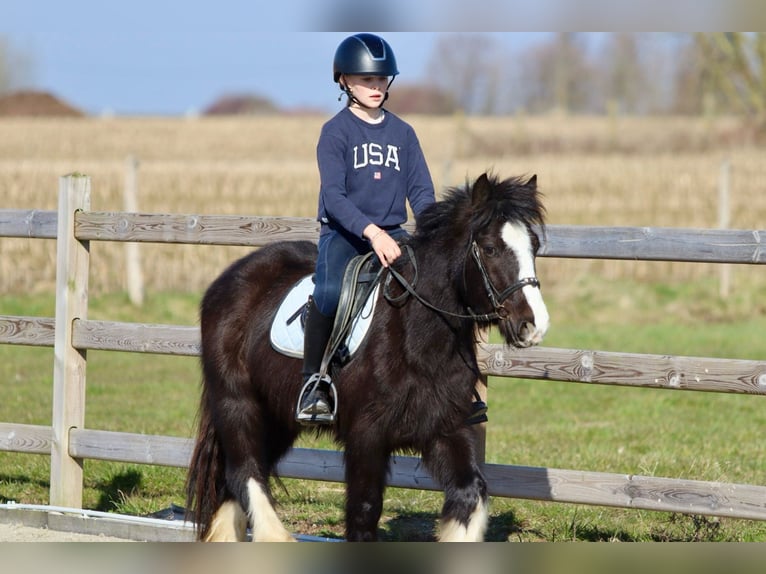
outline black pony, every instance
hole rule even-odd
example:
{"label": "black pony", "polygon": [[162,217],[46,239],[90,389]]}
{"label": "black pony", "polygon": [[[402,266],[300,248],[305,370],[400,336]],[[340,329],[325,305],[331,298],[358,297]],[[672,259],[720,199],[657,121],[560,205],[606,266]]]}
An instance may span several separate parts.
{"label": "black pony", "polygon": [[[390,458],[394,451],[417,452],[434,478],[446,491],[438,535],[441,541],[483,540],[488,518],[486,483],[475,456],[473,429],[464,423],[470,414],[474,387],[479,374],[475,352],[476,328],[496,325],[507,344],[524,347],[540,343],[550,322],[535,274],[534,258],[539,244],[534,228],[543,225],[544,213],[534,177],[526,181],[516,177],[502,181],[485,173],[471,185],[451,190],[422,214],[410,242],[412,258],[402,257],[394,264],[404,283],[419,275],[411,293],[395,279],[389,289],[408,296],[394,303],[380,294],[369,334],[349,362],[332,372],[340,399],[336,424],[318,431],[332,433],[345,450],[346,508],[346,538],[350,541],[376,540]],[[248,524],[254,540],[293,540],[274,511],[269,481],[279,461],[304,428],[295,421],[295,403],[302,386],[301,361],[276,352],[269,343],[270,325],[281,300],[295,283],[315,270],[316,245],[307,241],[272,243],[236,261],[210,285],[201,303],[201,356],[203,380],[198,433],[187,480],[187,505],[200,540],[244,540]]]}

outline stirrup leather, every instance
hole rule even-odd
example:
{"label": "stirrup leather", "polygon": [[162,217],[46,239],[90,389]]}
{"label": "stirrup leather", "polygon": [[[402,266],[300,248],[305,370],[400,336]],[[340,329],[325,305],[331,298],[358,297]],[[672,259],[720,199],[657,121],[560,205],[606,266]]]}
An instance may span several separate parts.
{"label": "stirrup leather", "polygon": [[[298,422],[309,425],[318,424],[333,424],[337,415],[338,397],[336,387],[328,375],[322,375],[319,373],[313,373],[303,386],[299,395],[299,399],[297,403],[295,417]],[[317,409],[319,399],[316,392],[322,387],[327,388],[332,405],[328,405],[328,412]],[[301,408],[305,398],[312,399],[311,403],[305,408]]]}

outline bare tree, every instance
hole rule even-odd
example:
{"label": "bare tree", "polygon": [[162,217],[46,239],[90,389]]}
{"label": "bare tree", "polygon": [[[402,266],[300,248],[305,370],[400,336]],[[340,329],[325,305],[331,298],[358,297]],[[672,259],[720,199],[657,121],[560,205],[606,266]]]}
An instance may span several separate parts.
{"label": "bare tree", "polygon": [[584,34],[574,33],[559,33],[552,40],[533,47],[524,54],[523,84],[525,92],[525,107],[532,112],[545,112],[556,111],[560,113],[574,113],[594,110],[597,85],[594,81],[593,69],[587,58],[586,42],[587,38]]}
{"label": "bare tree", "polygon": [[[669,107],[671,112],[683,114],[700,114],[711,108],[712,99],[705,95],[706,91],[703,87],[704,65],[704,58],[701,50],[694,37],[690,35],[688,41],[678,49],[676,69],[673,79],[673,94],[672,101]],[[705,104],[706,100],[709,104]]]}
{"label": "bare tree", "polygon": [[443,34],[438,38],[428,67],[430,76],[443,91],[451,95],[454,100],[467,114],[490,114],[497,112],[498,102],[498,89],[501,79],[501,54],[496,40],[485,34]]}
{"label": "bare tree", "polygon": [[8,53],[7,44],[4,39],[0,37],[0,94],[6,93],[9,89],[10,81],[10,76],[8,62]]}
{"label": "bare tree", "polygon": [[753,33],[733,32],[731,33],[699,33],[695,35],[696,45],[701,56],[701,84],[704,91],[719,105],[727,110],[743,114],[750,125],[762,132],[766,130],[766,33]]}
{"label": "bare tree", "polygon": [[618,111],[629,114],[642,113],[647,111],[651,104],[650,84],[648,72],[642,60],[642,48],[641,41],[638,35],[634,33],[617,33],[609,36],[603,45],[601,53],[601,72],[604,76],[602,97],[608,102],[613,103]]}
{"label": "bare tree", "polygon": [[0,36],[0,94],[6,93],[12,90],[28,85],[31,81],[34,67],[33,60],[29,55],[13,50],[9,42],[4,38]]}

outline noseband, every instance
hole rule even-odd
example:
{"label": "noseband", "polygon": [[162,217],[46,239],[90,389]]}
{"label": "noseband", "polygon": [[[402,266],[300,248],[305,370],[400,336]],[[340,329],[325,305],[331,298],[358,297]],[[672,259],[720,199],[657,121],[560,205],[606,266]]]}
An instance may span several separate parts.
{"label": "noseband", "polygon": [[[469,314],[457,314],[439,308],[427,301],[415,291],[414,285],[410,282],[391,266],[388,267],[389,273],[385,281],[383,292],[385,298],[392,303],[401,303],[407,293],[413,296],[423,305],[439,313],[453,317],[471,319],[478,321],[489,321],[508,318],[509,313],[503,304],[509,296],[526,286],[540,287],[540,281],[535,277],[529,277],[521,279],[501,292],[498,292],[491,280],[481,257],[477,242],[473,240],[470,247],[472,256],[478,267],[489,300],[493,307],[494,311],[487,314],[476,314],[468,307]],[[395,297],[390,294],[390,283],[392,275],[406,291],[404,295]],[[414,269],[414,282],[417,282],[418,270],[414,252],[410,245],[404,244],[401,248],[406,251]],[[463,271],[463,279],[465,282],[465,261]]]}

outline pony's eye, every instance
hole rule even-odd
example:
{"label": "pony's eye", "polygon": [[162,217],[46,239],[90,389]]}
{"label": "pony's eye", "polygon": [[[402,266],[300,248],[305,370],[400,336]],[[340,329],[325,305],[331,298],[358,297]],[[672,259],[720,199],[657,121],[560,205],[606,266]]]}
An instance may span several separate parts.
{"label": "pony's eye", "polygon": [[540,240],[536,234],[532,233],[531,235],[532,239],[532,249],[534,254],[537,255],[541,246]]}
{"label": "pony's eye", "polygon": [[498,251],[494,246],[488,245],[483,248],[485,255],[489,257],[493,257],[497,255]]}

